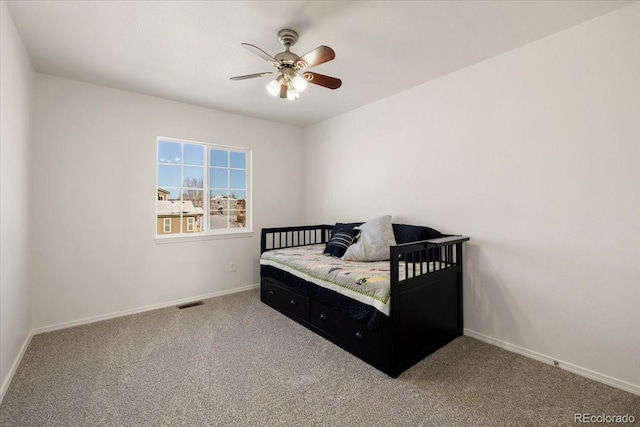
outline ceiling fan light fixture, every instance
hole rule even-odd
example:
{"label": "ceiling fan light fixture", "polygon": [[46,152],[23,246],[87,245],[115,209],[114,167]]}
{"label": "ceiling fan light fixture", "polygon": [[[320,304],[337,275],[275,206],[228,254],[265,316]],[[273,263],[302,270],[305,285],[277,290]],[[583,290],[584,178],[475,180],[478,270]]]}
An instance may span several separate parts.
{"label": "ceiling fan light fixture", "polygon": [[283,79],[282,76],[278,76],[278,78],[273,80],[268,84],[266,86],[267,91],[273,96],[278,96],[280,92],[280,88]]}
{"label": "ceiling fan light fixture", "polygon": [[308,82],[305,78],[298,75],[297,75],[292,79],[292,83],[295,89],[299,92],[300,92],[304,91],[307,87]]}
{"label": "ceiling fan light fixture", "polygon": [[299,97],[299,92],[294,88],[290,86],[289,85],[287,92],[287,99],[291,101],[297,100]]}

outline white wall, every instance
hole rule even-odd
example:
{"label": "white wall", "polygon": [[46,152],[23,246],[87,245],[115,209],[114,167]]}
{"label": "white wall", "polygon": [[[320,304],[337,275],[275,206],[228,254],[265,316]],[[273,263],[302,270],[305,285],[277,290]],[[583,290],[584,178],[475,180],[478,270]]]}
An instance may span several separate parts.
{"label": "white wall", "polygon": [[[290,160],[302,158],[302,129],[40,74],[37,77],[33,221],[34,243],[34,328],[42,328],[80,320],[258,284],[259,232],[261,227],[300,223],[303,218],[302,162]],[[254,237],[161,244],[155,242],[156,136],[168,137],[245,147],[253,150],[253,211],[255,232]],[[230,262],[237,263],[237,273],[230,273]]]}
{"label": "white wall", "polygon": [[31,299],[30,254],[31,194],[30,190],[31,174],[30,158],[31,154],[35,82],[35,72],[4,1],[0,5],[0,203],[0,401],[5,392],[20,355],[30,336],[32,309]]}
{"label": "white wall", "polygon": [[397,214],[396,221],[432,226],[444,232],[469,235],[472,240],[466,247],[464,302],[465,326],[471,334],[540,358],[551,357],[580,372],[640,393],[640,186],[640,4],[636,3],[597,19],[314,126],[305,130],[306,214],[309,223],[362,220],[384,213]]}

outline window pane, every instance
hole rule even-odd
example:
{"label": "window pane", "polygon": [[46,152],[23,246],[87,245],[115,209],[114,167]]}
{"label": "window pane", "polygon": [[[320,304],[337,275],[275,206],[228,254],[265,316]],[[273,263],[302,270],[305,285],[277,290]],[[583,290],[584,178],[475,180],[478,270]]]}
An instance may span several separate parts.
{"label": "window pane", "polygon": [[181,144],[179,143],[163,141],[160,141],[158,145],[158,163],[169,164],[180,164],[181,158]]}
{"label": "window pane", "polygon": [[228,219],[227,215],[211,215],[210,218],[210,223],[209,227],[214,230],[217,229],[224,229],[228,228],[227,223],[228,225]]}
{"label": "window pane", "polygon": [[197,188],[203,188],[203,172],[204,168],[200,167],[196,167],[184,166],[183,169],[183,183],[184,187]]}
{"label": "window pane", "polygon": [[214,168],[210,168],[210,186],[213,188],[228,188],[228,169]]}
{"label": "window pane", "polygon": [[186,202],[190,202],[191,204],[185,202],[185,211],[190,211],[194,209],[198,210],[198,212],[192,212],[195,213],[203,213],[202,209],[204,205],[204,191],[200,190],[190,189],[185,189],[182,194],[183,200]]}
{"label": "window pane", "polygon": [[184,159],[183,163],[190,165],[204,166],[204,147],[196,145],[190,144],[184,144]]}
{"label": "window pane", "polygon": [[224,189],[212,189],[214,190],[210,190],[210,198],[212,198],[213,200],[214,197],[225,196],[225,198],[228,194],[228,190]]}
{"label": "window pane", "polygon": [[181,166],[158,165],[158,186],[163,187],[176,187],[181,185]]}
{"label": "window pane", "polygon": [[212,149],[210,152],[210,166],[228,167],[229,163],[228,162],[229,152],[225,150],[216,150]]}
{"label": "window pane", "polygon": [[230,223],[230,227],[236,228],[241,227],[246,227],[246,210],[231,210],[229,216]]}
{"label": "window pane", "polygon": [[230,210],[234,210],[238,209],[237,204],[238,203],[236,198],[232,195],[230,195],[228,199],[228,207]]}
{"label": "window pane", "polygon": [[228,205],[226,200],[216,200],[216,203],[211,205],[211,214],[212,216],[217,215],[226,215],[228,211]]}
{"label": "window pane", "polygon": [[[203,224],[204,212],[203,208],[204,204],[204,191],[202,190],[187,189],[183,191],[183,206],[182,215],[184,219],[183,226],[183,231],[196,233],[204,231]],[[193,224],[192,228],[189,227],[189,223]]]}
{"label": "window pane", "polygon": [[233,152],[234,151],[230,152],[230,167],[235,168],[246,169],[246,155],[245,153]]}
{"label": "window pane", "polygon": [[210,207],[212,215],[215,214],[219,214],[226,213],[229,207],[228,199],[227,196],[217,196],[210,199]]}
{"label": "window pane", "polygon": [[235,189],[231,191],[231,197],[232,197],[239,201],[237,202],[241,202],[245,201],[246,197],[246,191],[242,190],[237,190]]}
{"label": "window pane", "polygon": [[230,188],[242,189],[246,188],[246,171],[242,170],[230,170],[230,181],[231,179]]}
{"label": "window pane", "polygon": [[227,228],[228,200],[227,190],[210,190],[210,229],[216,229]]}
{"label": "window pane", "polygon": [[180,200],[180,195],[181,193],[180,188],[161,187],[163,188],[158,187],[157,192],[158,200],[162,200],[171,201]]}

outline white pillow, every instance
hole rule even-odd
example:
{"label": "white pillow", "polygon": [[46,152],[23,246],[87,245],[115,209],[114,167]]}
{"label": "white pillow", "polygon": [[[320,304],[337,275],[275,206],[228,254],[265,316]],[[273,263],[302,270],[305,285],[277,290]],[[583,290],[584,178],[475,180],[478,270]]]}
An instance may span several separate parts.
{"label": "white pillow", "polygon": [[361,231],[359,239],[347,249],[342,259],[349,261],[378,261],[390,259],[390,246],[396,245],[396,242],[391,221],[391,215],[387,215],[375,218],[355,228]]}

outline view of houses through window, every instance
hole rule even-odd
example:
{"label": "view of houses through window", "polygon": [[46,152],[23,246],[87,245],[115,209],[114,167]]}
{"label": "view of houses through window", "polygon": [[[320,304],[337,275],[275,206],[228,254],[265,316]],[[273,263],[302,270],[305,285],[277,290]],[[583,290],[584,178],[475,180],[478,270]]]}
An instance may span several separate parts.
{"label": "view of houses through window", "polygon": [[157,154],[157,235],[176,234],[211,233],[241,231],[248,226],[248,186],[250,169],[249,164],[250,159],[249,150],[195,142],[159,138]]}

